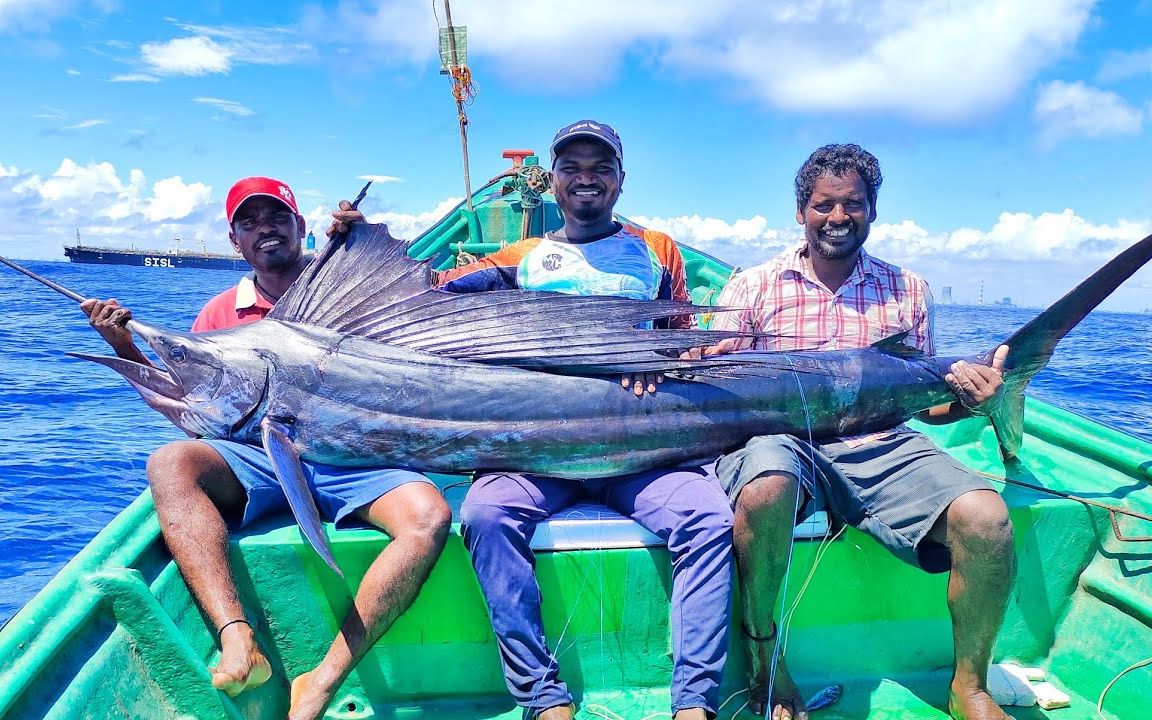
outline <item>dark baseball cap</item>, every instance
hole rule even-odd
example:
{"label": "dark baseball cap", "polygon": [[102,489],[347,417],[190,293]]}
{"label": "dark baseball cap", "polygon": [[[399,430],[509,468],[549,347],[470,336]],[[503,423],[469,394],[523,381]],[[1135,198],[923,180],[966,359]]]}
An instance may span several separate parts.
{"label": "dark baseball cap", "polygon": [[570,141],[582,138],[587,138],[597,140],[608,146],[622,164],[622,144],[619,136],[610,125],[590,120],[582,120],[562,128],[557,132],[551,145],[551,153],[552,163],[555,164],[558,148]]}

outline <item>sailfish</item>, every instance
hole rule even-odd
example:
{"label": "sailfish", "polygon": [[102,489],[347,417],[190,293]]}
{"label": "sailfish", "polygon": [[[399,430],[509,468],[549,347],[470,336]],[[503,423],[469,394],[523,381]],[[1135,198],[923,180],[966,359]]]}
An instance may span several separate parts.
{"label": "sailfish", "polygon": [[[354,467],[402,467],[431,472],[516,471],[579,479],[603,478],[717,456],[758,435],[785,433],[820,439],[889,429],[923,410],[957,398],[944,378],[956,359],[989,364],[993,350],[972,358],[930,357],[906,345],[901,334],[862,349],[790,352],[743,352],[691,360],[680,359],[674,350],[713,344],[737,333],[649,328],[651,320],[718,309],[674,301],[517,291],[453,294],[433,288],[426,263],[413,260],[383,225],[357,224],[348,235],[335,237],[260,322],[202,334],[170,331],[133,319],[127,327],[150,346],[164,367],[74,353],[119,372],[151,406],[189,434],[264,447],[302,531],[321,557],[339,574],[299,461]],[[1005,459],[1016,454],[1022,440],[1023,390],[1050,358],[1057,343],[1092,309],[1152,257],[1151,235],[1132,245],[1007,339],[1002,391],[977,410],[990,417]],[[637,372],[666,372],[659,394],[639,399],[619,388],[618,375]],[[79,302],[84,297],[1,257],[4,263]]]}

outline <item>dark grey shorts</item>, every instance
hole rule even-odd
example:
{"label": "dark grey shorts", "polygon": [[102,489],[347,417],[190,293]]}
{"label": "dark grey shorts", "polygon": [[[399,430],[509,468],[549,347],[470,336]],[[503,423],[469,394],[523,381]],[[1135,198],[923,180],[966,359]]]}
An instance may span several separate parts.
{"label": "dark grey shorts", "polygon": [[852,440],[811,444],[789,435],[753,437],[743,448],[720,458],[717,464],[717,477],[733,505],[742,489],[757,476],[785,471],[799,477],[809,499],[827,507],[844,522],[867,533],[904,561],[933,573],[949,571],[951,563],[947,548],[926,538],[934,524],[954,500],[969,491],[994,489],[989,483],[938,448],[922,434],[902,426],[857,443]]}

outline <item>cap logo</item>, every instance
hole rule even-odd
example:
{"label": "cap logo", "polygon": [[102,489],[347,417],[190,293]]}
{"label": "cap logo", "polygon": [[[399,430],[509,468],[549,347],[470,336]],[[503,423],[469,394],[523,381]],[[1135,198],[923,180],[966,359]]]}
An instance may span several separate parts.
{"label": "cap logo", "polygon": [[281,185],[279,187],[279,194],[290,202],[294,202],[291,190],[287,186]]}

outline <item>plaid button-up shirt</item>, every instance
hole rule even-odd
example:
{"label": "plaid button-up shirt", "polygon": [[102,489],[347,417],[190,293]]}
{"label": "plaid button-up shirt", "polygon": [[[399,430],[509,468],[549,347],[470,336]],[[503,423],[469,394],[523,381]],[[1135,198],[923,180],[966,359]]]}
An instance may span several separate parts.
{"label": "plaid button-up shirt", "polygon": [[916,274],[871,257],[862,248],[857,264],[843,285],[832,293],[815,278],[801,254],[807,245],[801,244],[768,262],[738,273],[723,290],[715,305],[740,309],[732,312],[716,312],[712,324],[712,329],[767,333],[768,337],[722,343],[733,349],[752,349],[770,351],[861,349],[897,333],[909,332],[906,343],[930,355],[934,354],[932,298],[927,283]]}

